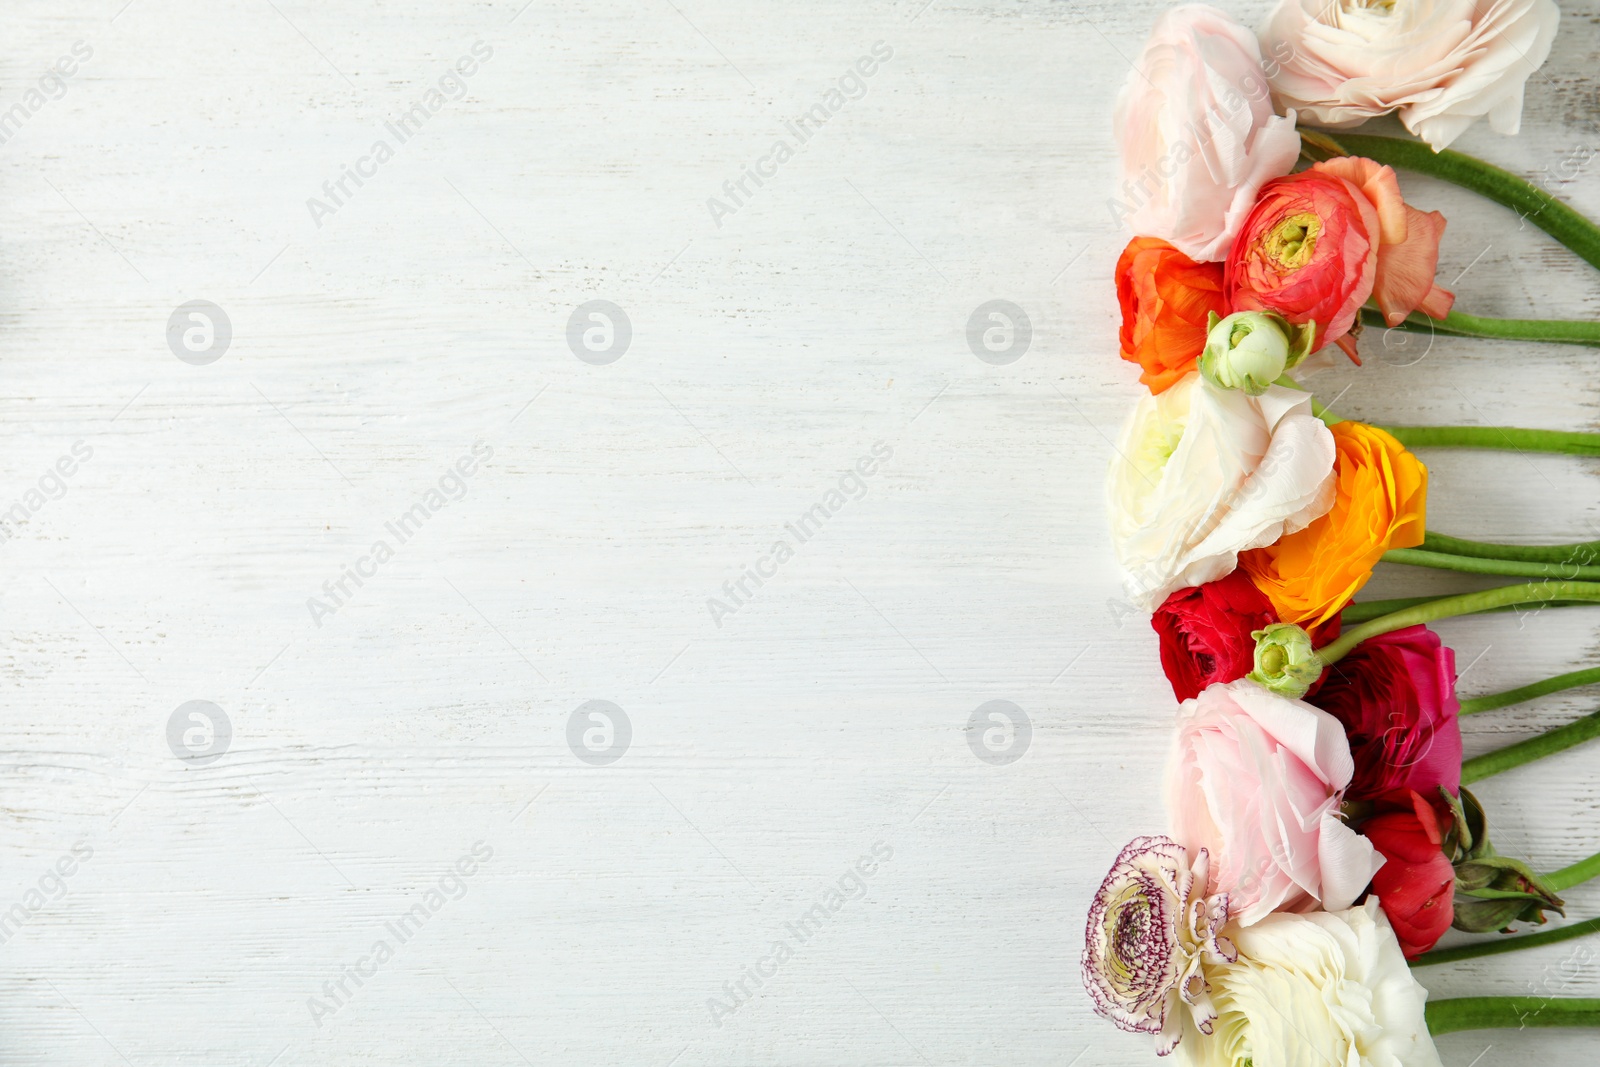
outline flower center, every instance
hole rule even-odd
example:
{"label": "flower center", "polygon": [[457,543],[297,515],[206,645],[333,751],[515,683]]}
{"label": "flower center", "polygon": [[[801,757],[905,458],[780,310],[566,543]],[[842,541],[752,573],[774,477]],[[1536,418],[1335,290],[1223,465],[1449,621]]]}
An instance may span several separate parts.
{"label": "flower center", "polygon": [[1286,270],[1297,270],[1305,265],[1312,257],[1322,226],[1320,218],[1312,212],[1302,212],[1282,219],[1266,236],[1263,243],[1263,252],[1273,263]]}
{"label": "flower center", "polygon": [[1404,18],[1396,12],[1396,0],[1340,0],[1337,6],[1329,4],[1323,15],[1317,16],[1318,21],[1334,25],[1369,42],[1389,39],[1396,29],[1395,22]]}
{"label": "flower center", "polygon": [[1186,429],[1186,419],[1162,420],[1158,418],[1151,420],[1136,452],[1135,462],[1139,469],[1154,480],[1158,480],[1160,475],[1181,443]]}
{"label": "flower center", "polygon": [[1142,953],[1147,950],[1151,923],[1148,904],[1141,899],[1132,902],[1119,912],[1117,926],[1112,940],[1118,960],[1131,961],[1139,959]]}
{"label": "flower center", "polygon": [[1282,672],[1286,664],[1286,654],[1283,648],[1273,645],[1263,650],[1260,659],[1261,670],[1270,675],[1274,675]]}

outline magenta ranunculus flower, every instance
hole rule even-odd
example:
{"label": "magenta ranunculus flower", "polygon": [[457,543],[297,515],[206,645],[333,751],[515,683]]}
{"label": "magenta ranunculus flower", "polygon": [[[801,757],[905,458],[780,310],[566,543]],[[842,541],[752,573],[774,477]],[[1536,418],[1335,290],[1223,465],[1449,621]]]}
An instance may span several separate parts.
{"label": "magenta ranunculus flower", "polygon": [[1178,1044],[1187,1026],[1210,1034],[1216,1014],[1210,1000],[1204,965],[1231,963],[1237,957],[1232,944],[1219,933],[1229,920],[1227,897],[1208,894],[1208,855],[1203,849],[1193,855],[1168,837],[1137,837],[1118,856],[1090,906],[1082,964],[1083,981],[1097,1012],[1123,1030],[1158,1034],[1157,1053],[1165,1056]]}
{"label": "magenta ranunculus flower", "polygon": [[1192,852],[1206,848],[1211,858],[1211,892],[1228,894],[1230,915],[1247,927],[1277,910],[1347,909],[1366,887],[1382,862],[1372,845],[1343,822],[1339,808],[1355,768],[1343,727],[1335,717],[1302,701],[1279,696],[1249,680],[1211,686],[1179,707],[1176,742],[1167,776],[1168,805],[1173,837]]}
{"label": "magenta ranunculus flower", "polygon": [[1463,749],[1458,720],[1454,655],[1428,627],[1418,625],[1367,639],[1328,669],[1313,703],[1335,716],[1345,728],[1356,768],[1346,796],[1350,799],[1371,799],[1393,790],[1410,790],[1432,798],[1441,786],[1453,794],[1459,793]]}

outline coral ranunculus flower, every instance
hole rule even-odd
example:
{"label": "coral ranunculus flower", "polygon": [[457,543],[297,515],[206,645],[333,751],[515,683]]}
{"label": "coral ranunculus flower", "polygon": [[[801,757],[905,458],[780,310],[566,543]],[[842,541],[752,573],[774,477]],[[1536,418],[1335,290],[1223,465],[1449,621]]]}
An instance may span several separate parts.
{"label": "coral ranunculus flower", "polygon": [[1421,545],[1425,530],[1427,468],[1386,431],[1360,422],[1345,421],[1334,424],[1336,497],[1330,511],[1297,532],[1288,534],[1272,545],[1240,553],[1239,564],[1272,603],[1281,621],[1314,629],[1338,614],[1368,581],[1375,566],[1387,550]]}
{"label": "coral ranunculus flower", "polygon": [[1197,263],[1169,244],[1155,237],[1133,237],[1119,258],[1115,274],[1122,319],[1120,338],[1122,359],[1141,365],[1140,382],[1159,395],[1194,368],[1206,342],[1208,314],[1227,315],[1226,301],[1223,296],[1223,269],[1221,263]]}
{"label": "coral ranunculus flower", "polygon": [[1315,324],[1314,350],[1337,341],[1353,357],[1353,342],[1342,342],[1356,322],[1361,307],[1372,294],[1376,278],[1381,226],[1377,209],[1360,188],[1343,178],[1312,169],[1276,179],[1266,184],[1226,259],[1225,291],[1232,311],[1274,311],[1296,325]]}
{"label": "coral ranunculus flower", "polygon": [[1275,311],[1296,325],[1316,324],[1316,349],[1333,342],[1356,360],[1355,324],[1362,304],[1373,299],[1393,327],[1417,310],[1441,320],[1453,305],[1454,295],[1434,283],[1439,245],[1446,223],[1441,213],[1421,211],[1404,203],[1393,168],[1362,157],[1337,157],[1266,184],[1227,260],[1226,289],[1231,311]]}
{"label": "coral ranunculus flower", "polygon": [[1435,284],[1439,244],[1447,222],[1440,212],[1423,212],[1403,202],[1398,179],[1392,168],[1364,157],[1337,157],[1314,165],[1312,171],[1345,179],[1358,187],[1374,206],[1379,217],[1379,248],[1372,296],[1392,328],[1418,309],[1434,319],[1443,319],[1453,305],[1454,295]]}

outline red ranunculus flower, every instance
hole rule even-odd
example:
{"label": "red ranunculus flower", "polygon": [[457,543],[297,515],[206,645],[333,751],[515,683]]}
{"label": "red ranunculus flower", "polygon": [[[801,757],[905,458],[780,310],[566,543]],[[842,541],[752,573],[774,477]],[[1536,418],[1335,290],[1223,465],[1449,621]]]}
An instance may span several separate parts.
{"label": "red ranunculus flower", "polygon": [[1462,754],[1455,683],[1454,653],[1433,632],[1419,625],[1367,639],[1326,671],[1319,691],[1306,699],[1337,717],[1345,727],[1356,769],[1345,797],[1351,800],[1372,799],[1394,790],[1414,790],[1430,797],[1442,786],[1452,794],[1459,792]]}
{"label": "red ranunculus flower", "polygon": [[1168,243],[1152,237],[1136,236],[1127,245],[1116,264],[1115,277],[1122,318],[1120,341],[1122,359],[1141,365],[1140,381],[1157,395],[1194,370],[1206,341],[1209,312],[1223,317],[1229,312],[1223,294],[1223,269],[1221,263],[1197,263]]}
{"label": "red ranunculus flower", "polygon": [[[1152,616],[1152,628],[1157,632],[1163,669],[1179,702],[1196,696],[1210,684],[1236,681],[1252,671],[1255,643],[1251,633],[1279,621],[1269,600],[1261,593],[1243,570],[1235,570],[1222,579],[1173,592]],[[1315,635],[1315,645],[1325,644],[1339,635],[1337,617]]]}
{"label": "red ranunculus flower", "polygon": [[1441,848],[1453,819],[1441,796],[1432,803],[1417,791],[1393,795],[1382,807],[1390,809],[1362,823],[1359,829],[1386,860],[1373,878],[1372,887],[1408,960],[1432,948],[1450,926],[1453,918],[1454,867]]}

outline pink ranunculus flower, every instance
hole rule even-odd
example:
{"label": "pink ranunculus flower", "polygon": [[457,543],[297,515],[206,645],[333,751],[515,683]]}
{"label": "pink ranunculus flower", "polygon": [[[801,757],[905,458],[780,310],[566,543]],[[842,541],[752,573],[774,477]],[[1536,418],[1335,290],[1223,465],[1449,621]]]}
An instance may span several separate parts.
{"label": "pink ranunculus flower", "polygon": [[1176,743],[1167,776],[1172,837],[1191,852],[1206,848],[1211,858],[1211,892],[1227,894],[1231,917],[1248,927],[1276,910],[1345,909],[1362,893],[1383,861],[1372,845],[1343,822],[1339,807],[1355,768],[1343,728],[1335,717],[1304,702],[1279,696],[1247,680],[1211,686],[1180,706]]}
{"label": "pink ranunculus flower", "polygon": [[1275,115],[1256,37],[1220,10],[1204,4],[1185,4],[1162,14],[1117,99],[1113,120],[1125,178],[1121,196],[1110,201],[1113,218],[1127,222],[1136,233],[1166,240],[1196,262],[1223,260],[1262,183],[1290,172],[1299,154],[1300,140],[1293,118]]}
{"label": "pink ranunculus flower", "polygon": [[1559,22],[1559,8],[1552,0],[1281,0],[1262,31],[1262,44],[1275,61],[1269,71],[1274,94],[1283,107],[1299,109],[1303,120],[1335,128],[1347,128],[1395,111],[1406,128],[1441,151],[1483,116],[1498,133],[1513,134],[1519,130],[1525,82],[1546,60]]}

